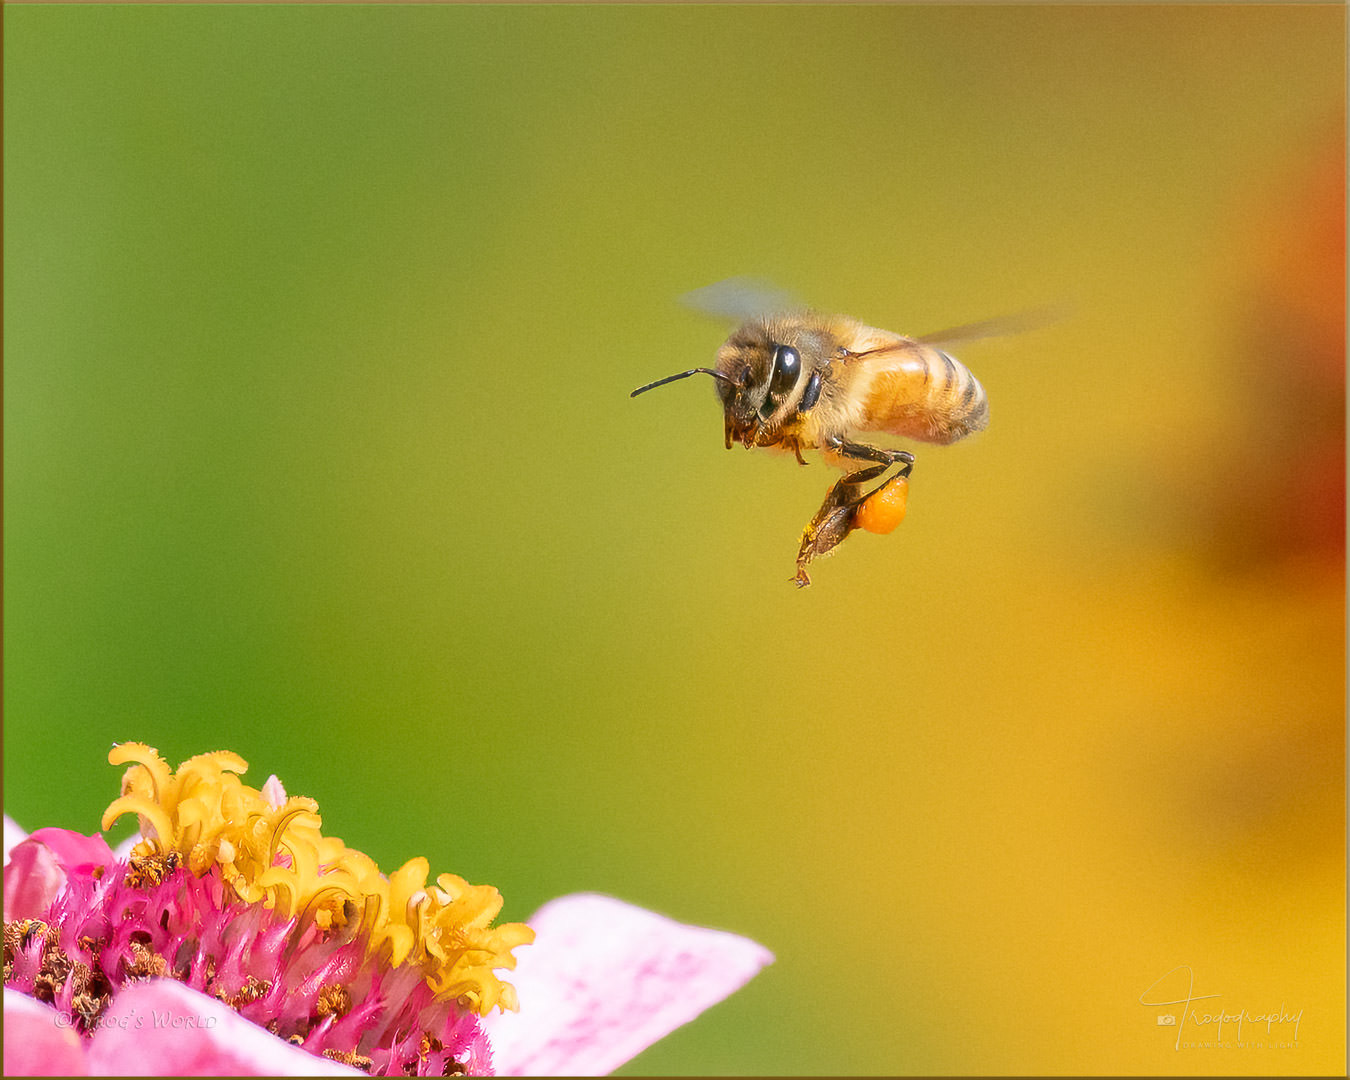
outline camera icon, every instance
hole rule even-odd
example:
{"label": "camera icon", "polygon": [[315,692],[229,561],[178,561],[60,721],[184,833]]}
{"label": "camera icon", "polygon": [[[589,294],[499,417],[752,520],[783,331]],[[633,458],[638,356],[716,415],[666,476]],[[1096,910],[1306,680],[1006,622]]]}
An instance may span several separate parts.
{"label": "camera icon", "polygon": [[1177,1021],[1175,1015],[1169,1014],[1161,1014],[1157,1016],[1157,1026],[1175,1026]]}

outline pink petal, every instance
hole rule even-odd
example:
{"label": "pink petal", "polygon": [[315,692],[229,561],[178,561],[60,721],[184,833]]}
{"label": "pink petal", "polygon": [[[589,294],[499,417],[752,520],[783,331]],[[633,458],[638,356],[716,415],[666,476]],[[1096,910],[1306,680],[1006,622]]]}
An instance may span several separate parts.
{"label": "pink petal", "polygon": [[774,957],[764,947],[731,933],[688,926],[608,897],[580,893],[549,902],[527,922],[537,931],[536,944],[520,948],[518,968],[505,977],[516,986],[521,1006],[519,1014],[493,1014],[486,1019],[496,1070],[501,1075],[604,1075],[741,987]]}
{"label": "pink petal", "polygon": [[64,885],[67,872],[90,873],[95,867],[111,865],[115,857],[101,835],[87,836],[60,828],[49,827],[40,829],[16,843],[7,855],[3,889],[4,917],[8,920],[39,917]]}
{"label": "pink petal", "polygon": [[5,988],[3,998],[4,1038],[3,1051],[3,1071],[7,1075],[87,1075],[89,1071],[80,1037],[68,1026],[71,1021],[49,1006],[16,991]]}
{"label": "pink petal", "polygon": [[297,1048],[242,1017],[222,1003],[170,979],[153,979],[126,986],[115,995],[95,1034],[89,1053],[89,1071],[94,1075],[365,1075],[356,1069],[327,1060]]}
{"label": "pink petal", "polygon": [[88,873],[96,867],[110,865],[114,860],[114,854],[100,833],[96,833],[91,836],[86,836],[74,831],[52,827],[35,830],[27,839],[42,842],[50,848],[64,869],[69,872]]}
{"label": "pink petal", "polygon": [[5,814],[3,818],[4,829],[3,834],[3,861],[8,862],[9,854],[13,847],[26,838],[27,834],[15,821]]}
{"label": "pink petal", "polygon": [[66,876],[55,853],[39,839],[30,837],[17,843],[10,852],[4,868],[3,881],[3,913],[6,921],[40,917],[65,883]]}
{"label": "pink petal", "polygon": [[260,791],[274,809],[278,809],[286,803],[287,797],[283,784],[276,775],[272,773]]}

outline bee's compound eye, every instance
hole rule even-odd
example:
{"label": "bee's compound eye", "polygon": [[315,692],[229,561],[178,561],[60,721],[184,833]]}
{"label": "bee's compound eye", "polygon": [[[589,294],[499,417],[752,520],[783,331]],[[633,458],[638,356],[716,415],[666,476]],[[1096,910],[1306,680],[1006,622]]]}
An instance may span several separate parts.
{"label": "bee's compound eye", "polygon": [[798,412],[805,412],[814,407],[819,398],[821,390],[821,379],[818,372],[813,372],[807,383],[798,406]]}
{"label": "bee's compound eye", "polygon": [[791,346],[775,345],[769,389],[770,396],[780,398],[788,393],[795,385],[800,372],[800,358],[797,350]]}

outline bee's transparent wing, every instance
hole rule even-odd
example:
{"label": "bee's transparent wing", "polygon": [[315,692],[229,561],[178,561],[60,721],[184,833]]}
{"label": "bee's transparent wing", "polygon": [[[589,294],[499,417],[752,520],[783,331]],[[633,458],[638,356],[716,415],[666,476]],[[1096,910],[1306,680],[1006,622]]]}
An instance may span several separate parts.
{"label": "bee's transparent wing", "polygon": [[940,346],[1023,333],[1041,328],[1065,320],[1073,315],[1073,305],[1066,302],[1031,309],[996,318],[953,327],[931,334],[926,334],[916,339],[921,344]]}
{"label": "bee's transparent wing", "polygon": [[762,316],[800,310],[802,305],[787,292],[762,281],[741,276],[720,281],[685,294],[680,299],[683,304],[706,314],[739,321]]}

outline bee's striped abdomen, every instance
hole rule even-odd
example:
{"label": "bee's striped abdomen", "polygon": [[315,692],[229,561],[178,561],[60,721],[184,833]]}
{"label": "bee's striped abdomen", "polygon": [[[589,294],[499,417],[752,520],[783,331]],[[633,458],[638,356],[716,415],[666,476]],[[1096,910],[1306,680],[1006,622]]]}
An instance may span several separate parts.
{"label": "bee's striped abdomen", "polygon": [[941,441],[950,442],[987,427],[989,415],[988,399],[983,386],[969,369],[942,350],[936,349],[942,358],[948,375],[948,390],[953,402],[946,414],[952,436]]}
{"label": "bee's striped abdomen", "polygon": [[986,427],[989,415],[987,395],[976,377],[961,363],[941,349],[911,343],[907,348],[895,351],[875,373],[865,390],[866,404],[862,426],[870,430],[880,430],[929,443],[948,444]]}

